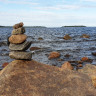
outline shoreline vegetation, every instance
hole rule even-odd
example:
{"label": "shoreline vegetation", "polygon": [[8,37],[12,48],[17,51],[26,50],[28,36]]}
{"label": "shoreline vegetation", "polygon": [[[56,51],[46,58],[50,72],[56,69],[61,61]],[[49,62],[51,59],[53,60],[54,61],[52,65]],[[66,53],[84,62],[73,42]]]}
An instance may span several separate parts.
{"label": "shoreline vegetation", "polygon": [[80,25],[76,25],[72,26],[61,26],[64,27],[86,27],[88,26]]}

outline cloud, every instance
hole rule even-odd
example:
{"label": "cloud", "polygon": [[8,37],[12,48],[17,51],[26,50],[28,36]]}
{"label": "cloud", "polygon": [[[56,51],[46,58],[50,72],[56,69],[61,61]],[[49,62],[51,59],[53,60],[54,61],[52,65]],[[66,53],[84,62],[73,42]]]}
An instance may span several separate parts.
{"label": "cloud", "polygon": [[96,2],[96,0],[80,0],[83,1],[94,2]]}
{"label": "cloud", "polygon": [[34,5],[38,5],[39,3],[32,2],[31,0],[0,0],[1,2],[5,3],[9,4],[7,3],[12,4],[23,4]]}
{"label": "cloud", "polygon": [[81,7],[77,5],[54,5],[56,6],[51,6],[41,7],[37,7],[37,9],[46,10],[56,10],[69,9],[77,9]]}

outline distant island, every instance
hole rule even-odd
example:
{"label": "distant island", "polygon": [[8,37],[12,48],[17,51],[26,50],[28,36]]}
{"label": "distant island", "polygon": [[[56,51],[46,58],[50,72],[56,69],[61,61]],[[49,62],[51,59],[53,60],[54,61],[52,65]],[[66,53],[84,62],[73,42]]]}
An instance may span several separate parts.
{"label": "distant island", "polygon": [[73,26],[61,26],[64,27],[87,27],[83,25],[75,25]]}
{"label": "distant island", "polygon": [[6,27],[4,26],[0,26],[1,27]]}

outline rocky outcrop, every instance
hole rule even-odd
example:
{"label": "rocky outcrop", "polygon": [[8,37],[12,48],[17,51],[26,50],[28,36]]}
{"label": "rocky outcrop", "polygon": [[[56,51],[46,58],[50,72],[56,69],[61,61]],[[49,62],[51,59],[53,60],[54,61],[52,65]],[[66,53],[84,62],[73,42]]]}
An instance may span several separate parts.
{"label": "rocky outcrop", "polygon": [[62,70],[61,72],[60,68],[43,64],[37,62],[33,60],[31,61],[20,60],[17,60],[13,61],[4,68],[0,73],[0,96],[96,96],[96,90],[92,84],[92,82],[88,75],[74,71],[70,70]]}
{"label": "rocky outcrop", "polygon": [[86,64],[84,68],[77,70],[80,72],[84,74],[87,74],[92,80],[94,87],[96,87],[96,66],[90,64]]}

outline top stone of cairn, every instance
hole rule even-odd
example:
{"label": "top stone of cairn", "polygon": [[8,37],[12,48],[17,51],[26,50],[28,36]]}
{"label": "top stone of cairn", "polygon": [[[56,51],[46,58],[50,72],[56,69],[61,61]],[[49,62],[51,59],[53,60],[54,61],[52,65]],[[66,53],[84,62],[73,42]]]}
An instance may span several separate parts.
{"label": "top stone of cairn", "polygon": [[13,28],[15,29],[19,29],[17,28],[23,27],[24,23],[23,25],[23,22],[21,22],[19,23],[14,25]]}

